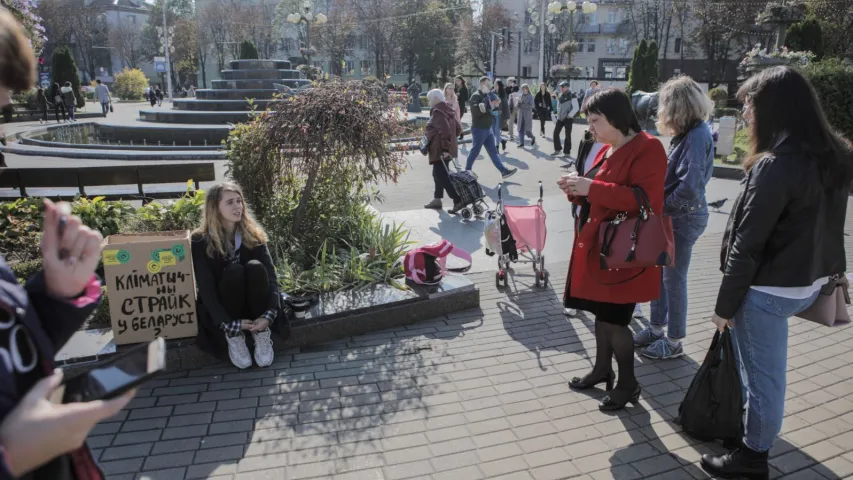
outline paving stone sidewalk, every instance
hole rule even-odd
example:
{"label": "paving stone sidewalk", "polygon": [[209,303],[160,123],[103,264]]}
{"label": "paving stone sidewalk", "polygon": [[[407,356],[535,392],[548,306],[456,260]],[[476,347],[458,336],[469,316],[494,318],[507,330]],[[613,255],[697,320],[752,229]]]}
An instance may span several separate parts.
{"label": "paving stone sidewalk", "polygon": [[[718,260],[719,233],[702,237],[695,248],[689,283],[691,304],[685,358],[657,363],[637,356],[636,372],[643,389],[640,405],[610,416],[596,410],[601,391],[588,395],[569,390],[567,380],[589,370],[594,353],[593,322],[589,317],[565,318],[559,303],[567,264],[550,265],[554,287],[536,291],[530,268],[520,268],[507,293],[497,290],[492,271],[471,275],[481,289],[481,307],[424,323],[349,339],[332,344],[279,354],[272,368],[242,371],[226,366],[183,372],[156,380],[142,389],[127,410],[95,428],[89,442],[111,479],[360,479],[563,479],[706,478],[698,463],[701,453],[722,451],[719,445],[696,442],[671,422],[714,333],[708,319],[719,283]],[[783,432],[772,453],[773,478],[808,479],[844,478],[853,474],[853,327],[827,328],[794,319],[790,323],[788,390]]]}

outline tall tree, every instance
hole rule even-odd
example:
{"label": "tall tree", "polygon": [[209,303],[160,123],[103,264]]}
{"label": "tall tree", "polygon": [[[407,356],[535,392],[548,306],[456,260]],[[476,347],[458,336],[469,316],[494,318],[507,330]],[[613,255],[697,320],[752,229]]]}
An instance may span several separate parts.
{"label": "tall tree", "polygon": [[752,2],[721,2],[717,0],[694,0],[692,12],[695,16],[696,25],[693,36],[707,59],[709,88],[712,88],[725,78],[727,64],[732,60],[741,58],[745,52],[749,50],[758,38],[754,35],[765,33],[753,23],[759,11],[763,9],[762,5]]}
{"label": "tall tree", "polygon": [[646,40],[644,38],[635,49],[630,66],[626,90],[629,95],[636,91],[645,89],[644,74],[644,60],[647,53],[648,47]]}
{"label": "tall tree", "polygon": [[318,26],[312,30],[312,41],[317,47],[318,51],[323,53],[330,63],[330,74],[341,75],[345,73],[343,68],[346,58],[352,50],[355,31],[355,17],[352,9],[346,0],[331,0],[328,11],[328,22]]}
{"label": "tall tree", "polygon": [[822,33],[824,52],[825,56],[833,56],[853,60],[853,22],[853,9],[849,2],[843,3],[836,0],[807,0],[807,5],[812,16],[819,21]]}
{"label": "tall tree", "polygon": [[[183,21],[187,23],[192,23],[193,13],[193,0],[160,0],[151,5],[149,17],[142,31],[140,48],[144,57],[149,58],[165,55],[164,45],[157,29],[163,27],[163,8],[166,3],[166,21],[167,27],[173,27],[176,35],[179,21]],[[173,85],[180,85],[179,80],[176,76],[178,72],[176,62],[182,60],[170,52],[170,65]],[[171,46],[176,48],[174,53],[178,53],[178,46],[173,35]]]}
{"label": "tall tree", "polygon": [[64,86],[66,82],[71,82],[71,87],[77,100],[77,107],[83,107],[85,104],[85,98],[80,91],[80,80],[76,63],[70,49],[66,45],[55,49],[53,53],[52,64],[52,83],[57,83],[61,86]]}
{"label": "tall tree", "polygon": [[648,43],[648,47],[643,60],[643,74],[645,78],[645,88],[650,92],[657,91],[659,82],[660,75],[659,62],[658,60],[659,52],[657,41],[653,40]]}
{"label": "tall tree", "polygon": [[[461,39],[459,47],[459,63],[471,62],[476,70],[484,74],[489,70],[487,66],[490,60],[492,43],[492,32],[499,32],[505,28],[514,30],[516,23],[514,15],[502,4],[489,2],[484,5],[479,16],[461,21]],[[499,51],[496,47],[495,61],[509,52]]]}
{"label": "tall tree", "polygon": [[110,46],[114,48],[126,67],[133,69],[138,68],[142,56],[140,50],[140,46],[142,29],[141,25],[126,17],[121,19],[118,23],[110,28],[108,35]]}
{"label": "tall tree", "polygon": [[199,17],[200,31],[204,32],[201,37],[207,41],[210,48],[216,58],[218,70],[224,70],[231,49],[228,44],[231,39],[231,31],[233,26],[229,19],[229,7],[221,0],[210,3],[198,12]]}
{"label": "tall tree", "polygon": [[[393,40],[397,23],[380,20],[396,10],[399,0],[352,0],[352,5],[355,17],[361,27],[361,32],[367,39],[367,49],[373,58],[377,78],[383,81],[390,70],[391,63],[395,56],[396,50]],[[389,23],[393,26],[389,29]]]}

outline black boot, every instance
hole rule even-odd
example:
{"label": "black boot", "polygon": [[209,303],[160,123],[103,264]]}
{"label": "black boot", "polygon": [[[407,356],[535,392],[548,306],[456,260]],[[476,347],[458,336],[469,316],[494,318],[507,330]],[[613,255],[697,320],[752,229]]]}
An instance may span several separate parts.
{"label": "black boot", "polygon": [[769,480],[768,452],[757,452],[745,447],[741,447],[719,456],[706,454],[702,455],[701,464],[704,470],[714,476],[721,478],[745,478],[751,480]]}

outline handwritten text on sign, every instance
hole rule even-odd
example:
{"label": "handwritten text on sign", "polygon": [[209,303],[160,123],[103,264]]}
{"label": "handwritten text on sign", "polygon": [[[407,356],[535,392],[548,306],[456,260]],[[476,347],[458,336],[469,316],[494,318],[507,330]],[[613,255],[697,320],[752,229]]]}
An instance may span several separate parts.
{"label": "handwritten text on sign", "polygon": [[[155,337],[160,335],[163,328],[195,323],[194,297],[189,293],[177,293],[176,284],[192,280],[190,275],[180,272],[141,273],[135,270],[131,274],[117,275],[111,288],[114,292],[126,292],[120,306],[122,317],[117,320],[120,335],[130,329],[134,332],[153,329]],[[133,295],[133,290],[144,290],[148,294]]]}

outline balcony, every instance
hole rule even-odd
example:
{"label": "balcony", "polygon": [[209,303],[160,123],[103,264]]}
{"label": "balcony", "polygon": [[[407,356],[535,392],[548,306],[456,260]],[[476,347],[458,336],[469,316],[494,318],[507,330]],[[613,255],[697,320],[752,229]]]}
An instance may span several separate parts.
{"label": "balcony", "polygon": [[574,30],[575,34],[597,34],[601,33],[600,29],[601,25],[596,24],[596,25],[583,24],[576,26]]}
{"label": "balcony", "polygon": [[626,20],[619,23],[610,23],[600,24],[601,28],[600,33],[607,35],[622,35],[630,33],[630,22]]}

